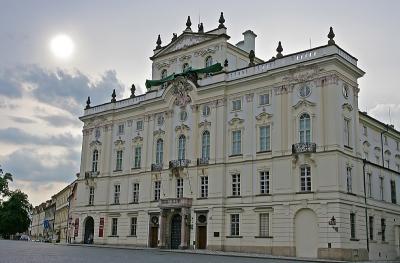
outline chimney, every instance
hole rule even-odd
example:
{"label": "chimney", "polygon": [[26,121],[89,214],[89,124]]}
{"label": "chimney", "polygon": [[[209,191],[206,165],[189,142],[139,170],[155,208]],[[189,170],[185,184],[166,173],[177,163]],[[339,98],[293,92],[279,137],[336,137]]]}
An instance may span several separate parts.
{"label": "chimney", "polygon": [[249,54],[252,49],[255,53],[255,39],[257,36],[254,32],[250,30],[246,30],[243,34],[244,38],[245,39],[241,41],[236,44],[237,47],[247,52]]}

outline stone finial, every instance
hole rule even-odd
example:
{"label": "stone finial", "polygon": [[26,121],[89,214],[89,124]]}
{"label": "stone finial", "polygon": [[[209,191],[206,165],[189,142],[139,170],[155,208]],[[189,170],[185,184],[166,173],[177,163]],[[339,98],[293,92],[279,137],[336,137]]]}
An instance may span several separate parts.
{"label": "stone finial", "polygon": [[204,33],[204,30],[203,23],[200,23],[198,26],[198,32],[200,33]]}
{"label": "stone finial", "polygon": [[228,67],[228,60],[226,58],[224,62],[224,67]]}
{"label": "stone finial", "polygon": [[330,27],[330,30],[327,36],[329,38],[328,45],[334,45],[335,43],[336,42],[332,39],[336,36],[335,35],[333,31],[333,29],[334,28]]}
{"label": "stone finial", "polygon": [[111,102],[114,103],[116,102],[116,93],[114,88],[111,96],[112,97]]}
{"label": "stone finial", "polygon": [[255,54],[254,50],[251,50],[249,53],[249,57],[250,63],[249,61],[249,66],[254,66],[255,64],[254,62]]}
{"label": "stone finial", "polygon": [[281,41],[279,41],[278,46],[276,50],[278,52],[276,56],[276,58],[280,58],[283,57],[282,53],[283,49],[281,43]]}
{"label": "stone finial", "polygon": [[171,41],[175,41],[177,38],[177,33],[173,33],[173,37],[172,37]]}
{"label": "stone finial", "polygon": [[86,102],[86,106],[85,109],[90,109],[91,105],[90,107],[91,99],[90,101],[90,97],[89,95]]}
{"label": "stone finial", "polygon": [[136,89],[134,84],[132,84],[130,91],[131,89],[131,93],[130,98],[135,98],[136,97],[135,93]]}
{"label": "stone finial", "polygon": [[156,50],[161,49],[161,45],[162,43],[160,35],[159,34],[156,42],[157,46],[156,45]]}
{"label": "stone finial", "polygon": [[219,24],[218,28],[226,28],[224,24],[225,20],[223,14],[223,12],[221,12],[219,20]]}
{"label": "stone finial", "polygon": [[188,16],[186,24],[186,30],[190,30],[191,32],[191,25],[192,25],[191,21],[190,16]]}

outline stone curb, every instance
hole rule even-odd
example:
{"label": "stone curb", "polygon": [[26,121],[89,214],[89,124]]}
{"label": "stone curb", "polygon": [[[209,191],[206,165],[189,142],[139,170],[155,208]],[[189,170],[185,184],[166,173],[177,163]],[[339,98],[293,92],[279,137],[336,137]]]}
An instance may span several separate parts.
{"label": "stone curb", "polygon": [[[254,253],[254,254],[235,252],[214,251],[208,250],[195,250],[191,249],[181,250],[163,249],[142,247],[110,245],[99,245],[93,244],[95,245],[81,244],[72,244],[58,243],[54,245],[75,246],[89,247],[104,248],[122,249],[139,250],[149,250],[173,253],[177,253],[196,254],[204,255],[227,256],[239,257],[252,258],[260,258],[282,260],[286,260],[302,262],[328,262],[337,263],[348,262],[346,261],[333,260],[319,259],[300,258],[280,256],[275,256],[263,254],[258,254]],[[390,261],[384,261],[388,263]]]}

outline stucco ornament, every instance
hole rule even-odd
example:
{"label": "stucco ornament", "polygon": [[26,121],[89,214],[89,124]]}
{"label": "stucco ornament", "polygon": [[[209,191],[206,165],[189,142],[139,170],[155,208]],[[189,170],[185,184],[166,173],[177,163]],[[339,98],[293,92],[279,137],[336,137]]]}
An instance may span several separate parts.
{"label": "stucco ornament", "polygon": [[178,77],[172,81],[172,94],[176,97],[175,101],[175,105],[182,107],[184,107],[191,102],[191,97],[190,99],[189,93],[193,88],[192,86],[185,77],[180,76]]}

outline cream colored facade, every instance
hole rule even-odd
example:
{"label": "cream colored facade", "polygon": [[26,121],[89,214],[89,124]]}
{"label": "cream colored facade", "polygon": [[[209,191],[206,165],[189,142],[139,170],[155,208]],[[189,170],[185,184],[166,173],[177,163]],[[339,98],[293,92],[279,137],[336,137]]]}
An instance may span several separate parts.
{"label": "cream colored facade", "polygon": [[[358,96],[361,88],[356,81],[365,73],[357,67],[357,60],[330,40],[329,44],[282,57],[279,51],[275,58],[265,62],[255,58],[250,66],[248,50],[254,50],[254,33],[245,36],[244,44],[237,43],[243,50],[227,42],[228,38],[223,22],[217,29],[204,33],[195,33],[189,28],[169,44],[155,49],[152,68],[153,80],[160,79],[163,71],[179,73],[187,66],[197,69],[206,67],[212,57],[212,64],[221,63],[224,67],[221,73],[180,76],[164,85],[151,87],[146,94],[87,108],[81,119],[84,123],[80,177],[77,181],[76,199],[72,214],[77,242],[108,244],[178,248],[204,248],[216,250],[255,252],[277,255],[360,260],[367,259],[393,259],[400,256],[400,206],[391,202],[390,189],[394,185],[396,200],[400,200],[400,177],[395,168],[400,161],[398,148],[393,148],[400,139],[400,133],[358,111]],[[375,164],[374,147],[380,147],[377,137],[386,127],[388,140],[384,150],[390,160],[389,169]],[[364,194],[368,186],[367,173],[372,174],[371,197]],[[373,216],[373,239],[369,240],[368,219]],[[379,191],[383,188],[384,199],[379,201]],[[363,132],[363,125],[367,126],[367,137]],[[368,161],[362,160],[369,150]]]}
{"label": "cream colored facade", "polygon": [[67,242],[68,226],[69,200],[69,196],[71,195],[72,187],[73,189],[73,184],[71,184],[66,187],[59,192],[55,195],[53,197],[55,200],[56,204],[55,217],[54,228],[55,234],[55,238],[57,242],[65,243]]}
{"label": "cream colored facade", "polygon": [[33,209],[31,227],[31,233],[30,233],[32,241],[33,240],[43,240],[43,229],[44,231],[43,223],[45,215],[44,209],[45,205],[45,203],[40,204],[42,205],[37,206]]}

